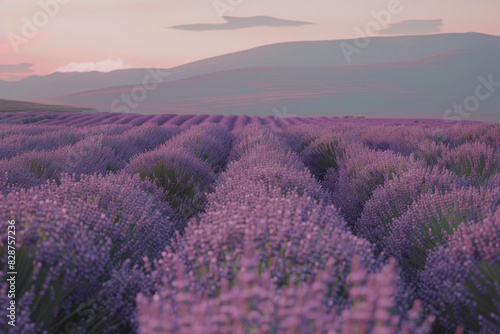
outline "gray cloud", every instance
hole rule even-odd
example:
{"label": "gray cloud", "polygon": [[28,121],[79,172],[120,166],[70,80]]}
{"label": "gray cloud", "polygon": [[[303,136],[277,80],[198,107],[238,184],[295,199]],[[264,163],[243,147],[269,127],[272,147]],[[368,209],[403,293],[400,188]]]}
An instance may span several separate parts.
{"label": "gray cloud", "polygon": [[169,28],[180,30],[197,31],[224,30],[232,30],[262,26],[275,27],[295,27],[314,23],[291,20],[281,19],[268,16],[240,17],[223,16],[225,23],[217,24],[198,24],[178,25]]}
{"label": "gray cloud", "polygon": [[30,68],[30,67],[34,65],[35,64],[27,63],[20,63],[18,64],[0,64],[0,73],[7,73],[11,74],[18,73],[30,73],[34,71]]}
{"label": "gray cloud", "polygon": [[425,34],[439,32],[442,30],[438,27],[442,27],[443,23],[441,19],[436,19],[434,20],[407,20],[392,24],[387,28],[379,31],[379,34],[384,35],[406,35]]}

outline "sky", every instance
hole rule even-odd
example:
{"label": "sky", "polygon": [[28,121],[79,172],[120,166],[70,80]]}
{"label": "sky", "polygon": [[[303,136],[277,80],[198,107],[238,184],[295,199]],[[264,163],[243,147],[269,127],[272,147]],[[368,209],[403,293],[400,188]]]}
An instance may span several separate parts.
{"label": "sky", "polygon": [[119,69],[153,67],[169,68],[197,60],[263,45],[289,41],[347,39],[361,35],[378,36],[460,32],[477,32],[500,36],[500,1],[494,0],[305,0],[73,0],[0,0],[0,80],[18,80],[30,75],[44,75],[56,72],[90,71],[95,70],[104,72]]}

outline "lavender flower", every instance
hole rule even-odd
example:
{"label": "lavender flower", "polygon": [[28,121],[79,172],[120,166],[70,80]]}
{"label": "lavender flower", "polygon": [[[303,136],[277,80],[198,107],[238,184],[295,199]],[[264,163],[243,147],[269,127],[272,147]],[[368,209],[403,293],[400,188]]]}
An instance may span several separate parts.
{"label": "lavender flower", "polygon": [[390,151],[383,152],[379,151],[374,151],[362,146],[354,145],[346,146],[346,150],[344,158],[340,160],[338,170],[332,168],[328,169],[323,185],[332,191],[332,200],[340,208],[343,215],[348,223],[353,224],[360,218],[365,204],[372,196],[377,187],[381,187],[387,182],[415,167],[409,158],[394,153]]}
{"label": "lavender flower", "polygon": [[500,210],[497,210],[496,214],[476,223],[462,224],[455,233],[446,240],[446,244],[436,248],[429,255],[425,269],[420,276],[420,294],[428,309],[439,315],[439,322],[445,328],[452,330],[460,325],[475,333],[491,333],[500,331],[500,298],[498,298],[500,289],[500,259],[498,250],[500,243]]}
{"label": "lavender flower", "polygon": [[427,253],[442,243],[448,235],[453,234],[459,226],[470,221],[479,221],[494,213],[496,208],[500,206],[500,188],[492,190],[479,190],[475,188],[462,188],[445,194],[433,193],[426,194],[419,198],[404,215],[393,221],[391,236],[385,240],[383,245],[386,253],[399,259],[404,267],[410,270],[412,280],[416,273],[413,269],[422,270],[425,266]]}
{"label": "lavender flower", "polygon": [[385,183],[383,187],[379,187],[374,191],[373,196],[365,205],[361,216],[354,226],[355,231],[372,242],[377,243],[381,242],[390,235],[390,230],[394,220],[404,214],[418,197],[427,193],[446,193],[457,187],[464,186],[465,182],[461,181],[459,177],[447,171],[441,171],[435,168],[430,168],[419,166]]}
{"label": "lavender flower", "polygon": [[439,162],[439,165],[452,171],[462,178],[470,179],[473,184],[477,184],[489,179],[496,175],[500,170],[500,151],[482,142],[474,142],[472,143],[467,143],[445,153],[443,157]]}

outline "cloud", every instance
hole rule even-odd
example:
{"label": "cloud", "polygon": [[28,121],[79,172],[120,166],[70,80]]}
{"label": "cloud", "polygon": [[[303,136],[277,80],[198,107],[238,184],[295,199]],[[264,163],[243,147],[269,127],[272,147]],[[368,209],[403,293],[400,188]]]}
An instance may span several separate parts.
{"label": "cloud", "polygon": [[169,27],[172,29],[194,31],[226,30],[232,30],[262,26],[275,27],[295,27],[314,23],[291,20],[281,19],[268,16],[240,17],[223,16],[223,18],[227,22],[220,24],[211,24],[207,23],[197,24],[180,25]]}
{"label": "cloud", "polygon": [[443,21],[440,19],[433,20],[409,20],[398,22],[399,23],[390,24],[388,28],[378,31],[381,35],[407,35],[424,34],[440,32],[441,30],[439,27],[443,26]]}
{"label": "cloud", "polygon": [[30,67],[34,65],[35,64],[29,63],[21,63],[17,64],[0,64],[0,74],[5,74],[26,73],[30,73],[34,71],[30,68]]}
{"label": "cloud", "polygon": [[124,60],[120,58],[115,60],[111,55],[108,59],[96,62],[72,62],[56,69],[55,72],[86,72],[95,71],[104,72],[108,72],[121,69],[127,69],[133,66],[130,64],[125,64]]}

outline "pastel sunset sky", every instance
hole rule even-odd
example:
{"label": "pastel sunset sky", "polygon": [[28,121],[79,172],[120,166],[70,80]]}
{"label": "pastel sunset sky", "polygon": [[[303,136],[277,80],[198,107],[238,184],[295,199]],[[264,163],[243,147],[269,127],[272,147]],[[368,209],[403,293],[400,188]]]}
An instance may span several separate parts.
{"label": "pastel sunset sky", "polygon": [[[500,1],[494,0],[322,0],[86,0],[0,0],[0,79],[15,80],[34,74],[44,75],[58,71],[64,72],[97,70],[104,71],[126,68],[155,67],[169,68],[196,60],[246,49],[262,45],[289,41],[341,39],[354,38],[368,26],[381,29],[367,33],[372,36],[380,36],[452,32],[477,32],[500,36]],[[389,13],[389,17],[381,15],[384,24],[377,24],[373,13]]]}

